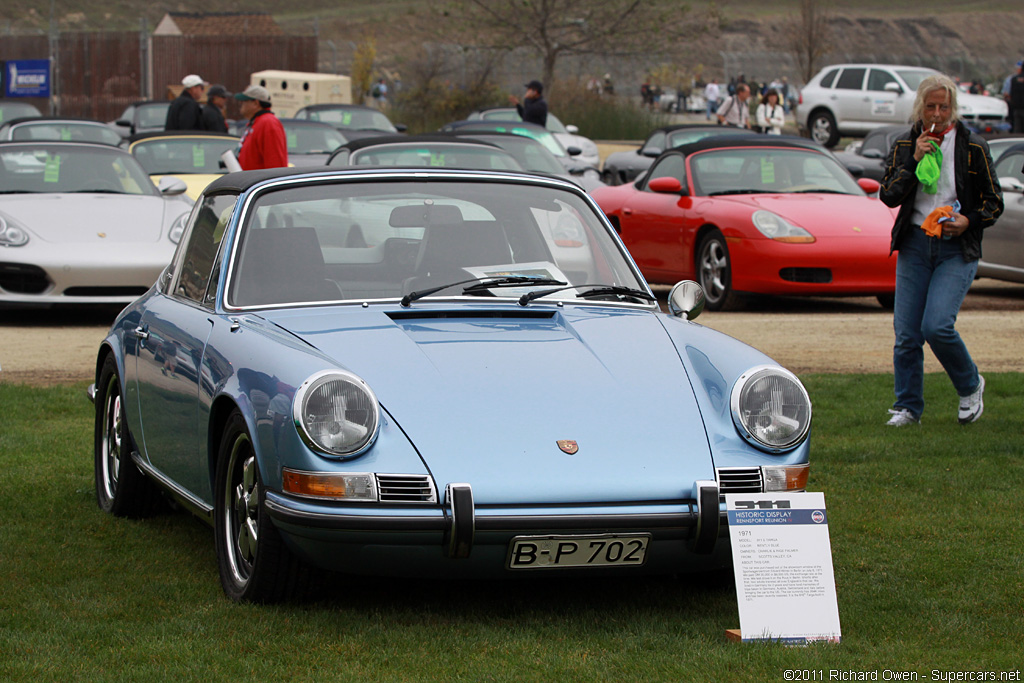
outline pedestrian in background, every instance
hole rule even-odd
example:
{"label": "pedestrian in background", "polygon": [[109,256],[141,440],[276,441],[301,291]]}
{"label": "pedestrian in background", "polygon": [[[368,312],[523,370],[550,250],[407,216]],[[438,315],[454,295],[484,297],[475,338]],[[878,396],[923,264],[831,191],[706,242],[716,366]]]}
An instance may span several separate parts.
{"label": "pedestrian in background", "polygon": [[238,161],[243,170],[248,170],[284,167],[288,165],[286,136],[283,126],[271,109],[271,96],[265,88],[255,85],[250,85],[241,93],[235,93],[234,98],[239,101],[242,116],[249,120],[241,137]]}
{"label": "pedestrian in background", "polygon": [[509,101],[517,110],[521,119],[525,122],[534,123],[541,126],[546,126],[548,109],[547,104],[543,97],[543,84],[539,81],[533,80],[525,85],[526,91],[522,104],[514,95],[509,97]]}
{"label": "pedestrian in background", "polygon": [[229,132],[226,120],[226,112],[227,100],[232,94],[222,85],[216,84],[209,87],[206,94],[207,102],[202,108],[202,121],[204,130],[213,132],[222,133]]}
{"label": "pedestrian in background", "polygon": [[756,111],[756,116],[757,124],[763,133],[774,135],[781,135],[782,129],[785,124],[785,113],[783,107],[780,103],[779,93],[774,89],[769,89],[763,97]]}
{"label": "pedestrian in background", "polygon": [[1018,73],[1011,77],[1008,98],[1009,117],[1012,127],[1012,132],[1017,133],[1024,132],[1024,61],[1018,63],[1019,66]]}
{"label": "pedestrian in background", "polygon": [[750,112],[748,102],[751,94],[749,85],[744,82],[736,84],[736,92],[725,100],[716,113],[719,125],[726,125],[743,128],[750,128],[749,116]]}
{"label": "pedestrian in background", "polygon": [[889,207],[900,207],[892,230],[891,251],[897,251],[894,321],[895,342],[893,354],[895,399],[887,425],[898,427],[919,423],[924,409],[923,378],[923,345],[926,340],[953,383],[959,397],[958,420],[963,425],[977,420],[983,412],[984,380],[955,327],[957,314],[977,271],[984,229],[993,225],[1003,209],[1002,191],[992,172],[992,158],[985,140],[973,133],[959,120],[956,84],[946,75],[931,75],[920,82],[912,111],[912,128],[895,141],[887,156],[888,162],[878,197]]}
{"label": "pedestrian in background", "polygon": [[165,130],[204,130],[201,110],[199,102],[207,84],[199,75],[190,74],[182,79],[183,89],[177,98],[169,106],[165,123]]}
{"label": "pedestrian in background", "polygon": [[715,78],[711,78],[704,88],[704,95],[707,107],[706,112],[706,119],[710,120],[712,113],[717,112],[718,106],[718,102],[720,95],[720,89]]}

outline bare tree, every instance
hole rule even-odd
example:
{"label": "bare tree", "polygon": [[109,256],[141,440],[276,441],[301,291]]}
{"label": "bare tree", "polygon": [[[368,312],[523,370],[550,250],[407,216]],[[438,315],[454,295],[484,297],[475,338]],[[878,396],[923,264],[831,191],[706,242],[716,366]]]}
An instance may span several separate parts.
{"label": "bare tree", "polygon": [[794,55],[804,83],[808,82],[818,70],[818,60],[827,53],[831,45],[831,30],[828,15],[822,7],[820,0],[800,0],[800,15],[791,22],[788,34],[790,49]]}
{"label": "bare tree", "polygon": [[562,56],[596,54],[614,56],[668,49],[694,26],[688,22],[688,6],[674,1],[638,0],[458,0],[459,13],[467,20],[469,28],[478,43],[501,49],[528,47],[534,50],[543,63],[542,80],[548,88],[554,83],[557,63]]}

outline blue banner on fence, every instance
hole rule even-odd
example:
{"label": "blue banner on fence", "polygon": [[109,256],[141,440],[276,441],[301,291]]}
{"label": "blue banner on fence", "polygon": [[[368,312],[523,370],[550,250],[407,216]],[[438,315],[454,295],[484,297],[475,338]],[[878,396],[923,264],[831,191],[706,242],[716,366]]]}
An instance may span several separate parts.
{"label": "blue banner on fence", "polygon": [[8,60],[5,64],[3,83],[4,97],[50,97],[50,59],[35,59],[33,60]]}

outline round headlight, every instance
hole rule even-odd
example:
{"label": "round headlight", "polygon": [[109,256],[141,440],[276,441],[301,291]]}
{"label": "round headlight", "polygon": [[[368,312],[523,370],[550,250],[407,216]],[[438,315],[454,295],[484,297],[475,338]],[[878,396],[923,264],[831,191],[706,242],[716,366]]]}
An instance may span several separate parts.
{"label": "round headlight", "polygon": [[168,237],[172,243],[179,244],[190,214],[186,212],[177,217],[169,230]]}
{"label": "round headlight", "polygon": [[341,457],[350,457],[359,454],[369,446],[377,435],[379,420],[379,406],[375,396],[365,381],[353,374],[338,369],[315,374],[306,380],[297,390],[293,406],[293,417],[298,432],[309,447],[329,455]]}
{"label": "round headlight", "polygon": [[779,215],[767,210],[758,210],[752,214],[751,219],[753,224],[761,234],[770,239],[790,243],[812,243],[816,240],[808,231],[791,223]]}
{"label": "round headlight", "polygon": [[0,217],[0,246],[5,246],[16,247],[25,245],[29,240],[28,235],[24,230],[9,223],[2,217]]}
{"label": "round headlight", "polygon": [[761,366],[744,373],[733,387],[731,402],[734,423],[742,436],[757,447],[772,452],[780,452],[794,448],[806,438],[811,424],[811,404],[807,392],[797,377],[785,369],[775,366]]}

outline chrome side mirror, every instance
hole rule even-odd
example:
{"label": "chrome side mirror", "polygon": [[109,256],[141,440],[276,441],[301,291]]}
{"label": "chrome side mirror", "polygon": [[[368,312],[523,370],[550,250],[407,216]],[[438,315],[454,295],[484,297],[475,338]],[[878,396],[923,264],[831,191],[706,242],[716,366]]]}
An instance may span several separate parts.
{"label": "chrome side mirror", "polygon": [[701,286],[696,282],[689,280],[684,280],[675,284],[668,295],[668,304],[669,312],[674,316],[692,320],[699,316],[705,307],[705,294]]}
{"label": "chrome side mirror", "polygon": [[185,182],[179,178],[171,176],[165,176],[161,178],[157,187],[161,194],[168,196],[172,196],[184,194],[187,190],[187,186]]}

